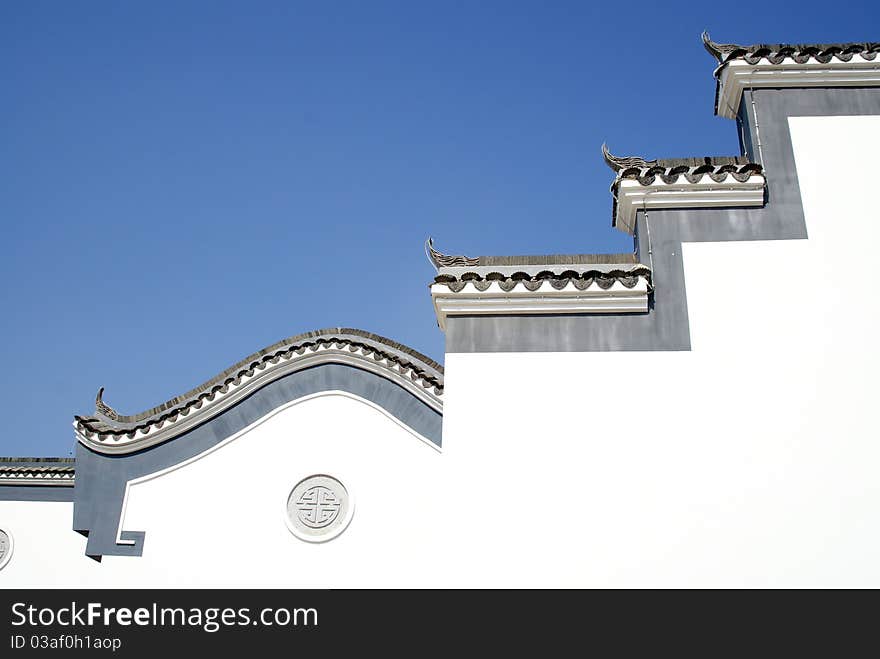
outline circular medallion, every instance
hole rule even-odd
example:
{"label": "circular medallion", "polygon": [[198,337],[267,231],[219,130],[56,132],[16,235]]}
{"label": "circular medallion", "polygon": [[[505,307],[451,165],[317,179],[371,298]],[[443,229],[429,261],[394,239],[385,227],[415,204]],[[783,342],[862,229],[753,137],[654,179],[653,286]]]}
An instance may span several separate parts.
{"label": "circular medallion", "polygon": [[0,529],[0,569],[2,569],[9,561],[12,555],[13,547],[13,540],[11,535],[2,529]]}
{"label": "circular medallion", "polygon": [[307,477],[298,483],[289,494],[286,507],[288,528],[298,537],[309,542],[321,542],[329,540],[340,534],[347,527],[353,512],[353,499],[341,482],[330,476],[321,474]]}

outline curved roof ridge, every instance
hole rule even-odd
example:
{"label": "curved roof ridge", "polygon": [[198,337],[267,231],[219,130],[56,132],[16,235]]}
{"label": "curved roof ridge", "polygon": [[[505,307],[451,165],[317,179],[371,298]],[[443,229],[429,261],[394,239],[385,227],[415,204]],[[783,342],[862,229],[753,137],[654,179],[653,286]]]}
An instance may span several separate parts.
{"label": "curved roof ridge", "polygon": [[147,422],[195,403],[202,396],[210,396],[244,375],[253,374],[253,369],[278,358],[278,354],[292,350],[301,350],[317,344],[343,342],[350,346],[362,345],[382,354],[383,358],[414,370],[425,380],[441,391],[443,387],[443,366],[419,352],[403,344],[373,333],[354,328],[325,328],[288,337],[248,356],[194,388],[159,405],[133,415],[122,415],[103,401],[103,386],[99,389],[96,399],[96,412],[92,417],[75,416],[75,426],[83,425],[94,431],[111,433],[129,430],[130,426]]}

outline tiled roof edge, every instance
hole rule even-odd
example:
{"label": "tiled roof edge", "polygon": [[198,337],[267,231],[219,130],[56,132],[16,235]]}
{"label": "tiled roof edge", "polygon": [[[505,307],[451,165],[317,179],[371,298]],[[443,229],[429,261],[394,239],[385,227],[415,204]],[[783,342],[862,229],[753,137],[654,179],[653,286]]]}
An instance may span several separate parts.
{"label": "tiled roof edge", "polygon": [[48,485],[69,487],[73,485],[75,477],[75,458],[0,457],[0,486],[35,486]]}
{"label": "tiled roof edge", "polygon": [[0,478],[5,474],[12,473],[32,474],[36,475],[44,473],[47,474],[58,474],[67,473],[72,474],[76,471],[74,465],[63,467],[47,467],[25,466],[13,467],[4,465],[0,465]]}
{"label": "tiled roof edge", "polygon": [[718,62],[719,68],[735,59],[742,59],[750,64],[755,64],[763,58],[774,64],[780,64],[786,57],[803,64],[811,58],[826,64],[834,58],[847,63],[856,55],[870,61],[875,60],[880,52],[880,42],[863,42],[804,44],[759,44],[751,45],[725,44],[712,41],[708,32],[704,31],[701,36],[704,47]]}
{"label": "tiled roof edge", "polygon": [[289,337],[247,357],[195,388],[162,404],[134,415],[122,415],[102,401],[103,387],[97,393],[95,415],[90,417],[74,416],[74,425],[99,433],[127,432],[137,428],[148,426],[167,417],[175,416],[180,410],[197,403],[203,397],[213,398],[214,394],[261,365],[277,358],[280,353],[307,348],[311,346],[332,343],[344,343],[350,346],[362,345],[382,354],[389,361],[411,368],[441,391],[443,387],[443,366],[433,360],[409,347],[379,335],[353,328],[328,328]]}
{"label": "tiled roof edge", "polygon": [[646,279],[650,290],[652,286],[651,269],[642,264],[638,264],[625,270],[619,269],[609,271],[589,270],[566,270],[558,274],[548,271],[543,271],[534,275],[524,272],[517,272],[510,275],[503,275],[499,273],[490,273],[484,276],[474,272],[466,272],[458,276],[442,273],[435,276],[434,283],[445,285],[454,293],[462,291],[469,282],[479,291],[487,290],[493,282],[497,282],[503,291],[510,292],[519,285],[531,291],[538,290],[545,282],[549,282],[554,289],[561,290],[570,282],[580,290],[585,290],[594,283],[603,289],[608,289],[616,282],[620,282],[627,288],[633,288],[641,277]]}
{"label": "tiled roof edge", "polygon": [[[659,159],[649,160],[635,156],[616,156],[610,153],[606,144],[602,144],[603,159],[616,174],[617,179],[638,179],[646,185],[651,184],[656,176],[661,176],[666,183],[672,183],[684,174],[692,183],[705,175],[724,178],[729,174],[745,179],[754,174],[762,174],[762,168],[760,164],[751,161],[745,156],[710,156],[704,157]],[[649,178],[649,183],[643,180]]]}

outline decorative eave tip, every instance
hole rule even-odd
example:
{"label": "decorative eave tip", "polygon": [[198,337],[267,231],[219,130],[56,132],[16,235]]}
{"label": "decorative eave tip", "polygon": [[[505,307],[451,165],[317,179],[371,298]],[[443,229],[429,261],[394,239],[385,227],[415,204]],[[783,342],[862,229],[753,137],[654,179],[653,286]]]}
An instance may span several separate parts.
{"label": "decorative eave tip", "polygon": [[735,44],[723,44],[712,41],[708,31],[704,30],[701,35],[702,42],[707,52],[715,58],[718,63],[722,64],[729,54],[737,50],[742,48]]}
{"label": "decorative eave tip", "polygon": [[433,239],[429,236],[425,244],[426,254],[431,262],[437,270],[446,267],[455,267],[476,266],[480,263],[478,258],[472,258],[464,256],[446,255],[433,248]]}
{"label": "decorative eave tip", "polygon": [[640,157],[634,156],[621,157],[611,154],[608,149],[606,143],[602,143],[602,151],[603,157],[606,163],[614,172],[618,173],[625,169],[634,167],[641,168],[645,168],[653,166],[657,164],[657,160],[646,160]]}
{"label": "decorative eave tip", "polygon": [[119,414],[112,408],[103,402],[102,395],[103,397],[104,387],[100,387],[97,393],[95,401],[95,406],[96,416],[102,416],[115,421],[119,420]]}

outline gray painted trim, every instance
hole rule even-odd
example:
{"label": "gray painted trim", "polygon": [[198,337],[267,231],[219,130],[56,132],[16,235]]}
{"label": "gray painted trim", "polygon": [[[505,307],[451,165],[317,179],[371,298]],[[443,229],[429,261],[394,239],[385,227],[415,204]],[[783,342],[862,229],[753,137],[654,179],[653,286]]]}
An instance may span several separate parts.
{"label": "gray painted trim", "polygon": [[0,501],[22,501],[61,502],[72,502],[74,498],[74,488],[72,484],[65,486],[40,486],[14,485],[0,486]]}
{"label": "gray painted trim", "polygon": [[[98,453],[81,444],[77,444],[73,529],[88,535],[86,554],[93,557],[108,555],[140,556],[143,552],[144,532],[122,531],[122,539],[135,541],[133,545],[117,544],[116,539],[127,483],[131,480],[174,466],[211,448],[285,404],[316,393],[335,390],[344,391],[375,403],[402,423],[439,447],[441,443],[442,415],[405,389],[385,378],[364,370],[340,364],[325,364],[292,373],[268,384],[216,417],[193,429],[164,443],[131,454],[111,455]],[[296,466],[292,465],[292,487],[297,479]]]}
{"label": "gray painted trim", "polygon": [[[685,242],[807,239],[807,234],[788,124],[788,117],[800,116],[880,115],[880,88],[822,89],[824,88],[746,90],[740,107],[741,143],[747,155],[759,162],[762,154],[767,184],[767,203],[761,208],[655,210],[648,213],[638,212],[635,240],[640,261],[652,266],[654,293],[648,314],[552,316],[450,316],[446,321],[446,353],[491,352],[552,352],[690,350],[691,345],[681,246]],[[762,148],[757,149],[759,135]]]}

